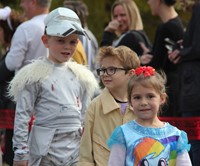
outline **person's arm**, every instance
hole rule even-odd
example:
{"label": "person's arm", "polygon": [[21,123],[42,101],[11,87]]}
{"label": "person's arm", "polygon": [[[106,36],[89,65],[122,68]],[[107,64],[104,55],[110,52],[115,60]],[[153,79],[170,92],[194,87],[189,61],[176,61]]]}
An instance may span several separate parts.
{"label": "person's arm", "polygon": [[193,9],[193,11],[191,19],[189,25],[188,24],[187,28],[183,42],[183,46],[184,48],[180,50],[181,59],[184,61],[189,61],[200,60],[200,40],[200,24],[199,20],[200,14],[200,3],[198,0],[197,3]]}
{"label": "person's arm", "polygon": [[169,60],[175,64],[178,64],[179,63],[181,59],[180,54],[180,50],[177,49],[173,51],[168,53],[168,56]]}
{"label": "person's arm", "polygon": [[123,131],[121,126],[120,126],[116,128],[115,128],[113,132],[107,142],[108,147],[112,150],[111,151],[109,158],[110,157],[109,159],[108,166],[123,166],[125,165],[126,155],[127,155],[126,152],[126,142]]}
{"label": "person's arm", "polygon": [[191,145],[189,144],[188,143],[187,133],[181,130],[180,136],[178,140],[177,147],[177,151],[176,166],[190,166],[192,165],[190,159],[189,154],[188,156],[188,152],[190,149]]}
{"label": "person's arm", "polygon": [[10,78],[14,76],[14,72],[9,70],[6,65],[5,62],[5,57],[3,57],[0,62],[0,83],[3,83],[9,81]]}
{"label": "person's arm", "polygon": [[[30,119],[33,114],[34,106],[36,100],[36,96],[38,95],[34,95],[39,91],[35,88],[36,86],[32,84],[24,87],[24,89],[20,92],[19,93],[16,106],[15,121],[14,126],[13,145],[14,152],[15,156],[14,157],[14,161],[25,161],[29,159],[29,149],[28,145],[29,127],[29,123]],[[25,162],[20,162],[23,163]]]}
{"label": "person's arm", "polygon": [[113,144],[111,151],[109,159],[108,166],[124,166],[125,164],[126,152],[126,148],[122,145],[115,144],[114,146]]}
{"label": "person's arm", "polygon": [[144,54],[138,58],[140,58],[140,61],[143,66],[144,65],[148,65],[151,61],[153,57],[151,54]]}
{"label": "person's arm", "polygon": [[103,34],[102,40],[100,44],[100,47],[107,46],[111,46],[116,36],[114,33],[106,31],[104,31]]}
{"label": "person's arm", "polygon": [[191,161],[189,155],[187,151],[185,151],[185,152],[177,156],[176,161],[176,166],[192,166]]}
{"label": "person's arm", "polygon": [[116,20],[111,20],[105,28],[103,33],[103,37],[101,42],[100,44],[101,48],[103,46],[108,46],[112,45],[113,42],[116,37],[116,31],[117,31],[119,26],[119,22]]}
{"label": "person's arm", "polygon": [[95,166],[93,154],[93,142],[92,138],[93,136],[94,118],[94,108],[91,104],[86,112],[85,123],[83,134],[81,139],[80,150],[79,162],[77,166]]}
{"label": "person's arm", "polygon": [[7,69],[11,71],[15,71],[19,69],[22,65],[25,58],[25,55],[27,51],[28,47],[28,40],[27,42],[25,31],[22,26],[19,26],[15,32],[13,36],[10,49],[6,57],[5,62]]}

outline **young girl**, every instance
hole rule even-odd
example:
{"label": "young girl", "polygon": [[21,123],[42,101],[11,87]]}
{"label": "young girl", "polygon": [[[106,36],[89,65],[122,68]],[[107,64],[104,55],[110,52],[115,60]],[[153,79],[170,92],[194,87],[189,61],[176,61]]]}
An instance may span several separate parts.
{"label": "young girl", "polygon": [[164,74],[160,74],[153,69],[155,68],[149,67],[144,66],[132,71],[133,75],[129,82],[128,87],[128,98],[129,102],[133,108],[135,114],[137,118],[134,120],[115,129],[113,133],[108,141],[108,145],[111,149],[111,153],[109,161],[109,166],[143,166],[141,165],[150,166],[168,166],[191,166],[191,162],[187,151],[190,149],[190,145],[188,143],[187,134],[166,122],[159,121],[158,114],[160,111],[162,106],[166,101],[167,96],[165,90],[165,83],[166,79]]}

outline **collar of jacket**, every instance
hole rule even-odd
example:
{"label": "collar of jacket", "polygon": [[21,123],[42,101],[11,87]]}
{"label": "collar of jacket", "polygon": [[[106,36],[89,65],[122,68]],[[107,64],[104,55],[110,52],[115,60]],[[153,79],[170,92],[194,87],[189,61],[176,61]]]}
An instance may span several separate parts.
{"label": "collar of jacket", "polygon": [[108,113],[113,111],[117,109],[120,109],[120,107],[118,103],[116,102],[114,98],[111,94],[107,88],[104,88],[100,96],[102,105],[103,111],[104,114],[108,114]]}

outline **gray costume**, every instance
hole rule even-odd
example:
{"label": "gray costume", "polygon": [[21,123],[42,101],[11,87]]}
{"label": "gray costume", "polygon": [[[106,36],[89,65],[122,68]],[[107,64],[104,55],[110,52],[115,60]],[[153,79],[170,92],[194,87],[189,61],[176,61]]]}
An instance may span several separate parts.
{"label": "gray costume", "polygon": [[[39,166],[41,162],[44,163],[46,159],[52,162],[52,165],[61,166],[70,165],[77,159],[79,152],[79,144],[81,135],[84,116],[86,108],[88,105],[94,92],[98,85],[94,76],[87,68],[74,62],[67,62],[63,65],[57,65],[47,59],[43,60],[38,60],[20,70],[10,84],[9,94],[17,101],[15,121],[13,142],[13,146],[15,151],[15,156],[14,160],[29,160],[29,165]],[[28,125],[30,118],[33,114],[35,118],[29,139],[29,145],[28,142]]]}

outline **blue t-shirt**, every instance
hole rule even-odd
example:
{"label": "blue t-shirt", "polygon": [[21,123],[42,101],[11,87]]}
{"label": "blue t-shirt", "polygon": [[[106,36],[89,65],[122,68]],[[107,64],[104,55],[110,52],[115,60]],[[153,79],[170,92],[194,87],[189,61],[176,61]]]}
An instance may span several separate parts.
{"label": "blue t-shirt", "polygon": [[111,148],[113,144],[118,144],[123,145],[126,149],[126,157],[125,166],[132,166],[145,165],[147,162],[149,166],[164,165],[176,166],[176,157],[186,151],[190,149],[190,144],[189,146],[188,141],[187,134],[183,131],[182,131],[171,125],[169,123],[165,123],[164,127],[158,128],[145,127],[140,125],[135,121],[130,122],[116,128],[108,141],[108,147]]}

